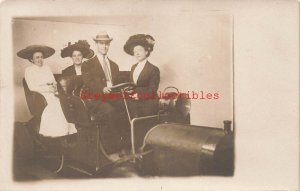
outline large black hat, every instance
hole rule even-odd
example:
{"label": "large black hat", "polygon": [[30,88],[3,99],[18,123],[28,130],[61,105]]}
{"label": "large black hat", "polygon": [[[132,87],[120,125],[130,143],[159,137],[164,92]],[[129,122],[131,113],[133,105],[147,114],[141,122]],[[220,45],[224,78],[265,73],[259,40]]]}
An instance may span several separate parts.
{"label": "large black hat", "polygon": [[150,35],[142,34],[137,34],[132,36],[126,41],[126,42],[124,46],[124,50],[127,54],[132,55],[133,55],[133,48],[138,45],[140,45],[144,47],[149,53],[153,51],[153,49],[155,42],[154,38]]}
{"label": "large black hat", "polygon": [[76,50],[81,52],[83,56],[83,57],[88,59],[92,57],[94,54],[94,52],[91,48],[90,50],[90,46],[86,40],[78,40],[80,41],[73,43],[75,44],[71,44],[71,42],[68,43],[68,46],[61,50],[61,57],[63,58],[67,57],[71,57],[73,52],[74,51]]}
{"label": "large black hat", "polygon": [[17,56],[18,56],[25,59],[32,59],[34,53],[37,52],[42,52],[44,58],[47,58],[51,56],[55,53],[55,50],[53,48],[43,45],[31,45],[29,46],[28,46],[24,49],[20,50],[17,54]]}

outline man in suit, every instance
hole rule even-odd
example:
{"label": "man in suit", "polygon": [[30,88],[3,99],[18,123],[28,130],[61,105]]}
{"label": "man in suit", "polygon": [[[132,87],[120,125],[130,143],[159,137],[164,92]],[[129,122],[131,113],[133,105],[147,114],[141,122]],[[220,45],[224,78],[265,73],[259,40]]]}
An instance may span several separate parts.
{"label": "man in suit", "polygon": [[[107,55],[110,45],[110,43],[113,39],[104,31],[98,34],[94,39],[97,47],[97,51],[96,56],[83,63],[82,68],[83,81],[89,93],[98,94],[108,94],[112,92],[111,87],[118,83],[119,68],[117,64],[107,57]],[[118,114],[121,109],[120,102],[122,100],[106,100],[104,103],[100,100],[92,100],[90,106],[90,110],[100,118],[105,125],[103,125],[101,136],[102,136],[102,141],[104,147],[108,153],[113,153],[117,151],[121,148],[121,138],[119,120],[119,116]]]}

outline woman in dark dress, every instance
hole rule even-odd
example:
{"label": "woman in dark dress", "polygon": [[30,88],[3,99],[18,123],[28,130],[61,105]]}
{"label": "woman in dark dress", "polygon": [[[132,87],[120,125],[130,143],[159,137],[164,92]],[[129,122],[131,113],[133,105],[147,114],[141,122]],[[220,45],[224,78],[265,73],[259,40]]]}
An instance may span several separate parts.
{"label": "woman in dark dress", "polygon": [[128,54],[135,57],[137,59],[137,63],[132,66],[130,74],[130,80],[136,84],[136,86],[131,94],[134,100],[129,102],[132,117],[138,117],[152,115],[156,114],[158,110],[158,98],[157,91],[159,86],[160,80],[160,71],[158,67],[152,64],[147,60],[153,50],[154,45],[155,41],[153,37],[149,35],[143,34],[136,34],[129,38],[124,46],[124,51]]}
{"label": "woman in dark dress", "polygon": [[83,62],[83,58],[90,59],[94,54],[93,50],[90,49],[90,45],[84,40],[79,40],[79,41],[73,44],[69,42],[67,47],[61,50],[61,56],[62,58],[69,57],[72,59],[73,65],[70,66],[66,68],[62,71],[62,77],[66,80],[68,81],[68,85],[70,92],[67,92],[74,95],[79,96],[80,92],[81,89],[83,84],[82,77],[81,67]]}

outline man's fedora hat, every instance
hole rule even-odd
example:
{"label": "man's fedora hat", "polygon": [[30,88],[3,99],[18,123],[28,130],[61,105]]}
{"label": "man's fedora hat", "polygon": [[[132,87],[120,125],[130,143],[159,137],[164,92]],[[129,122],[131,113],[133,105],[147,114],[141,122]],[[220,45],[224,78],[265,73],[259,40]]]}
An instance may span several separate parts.
{"label": "man's fedora hat", "polygon": [[123,48],[126,53],[130,55],[133,55],[133,49],[135,46],[140,45],[144,47],[149,53],[153,51],[153,49],[155,42],[154,38],[150,35],[144,34],[135,34],[137,35],[130,36],[128,40],[126,42]]}
{"label": "man's fedora hat", "polygon": [[43,54],[43,58],[47,58],[51,56],[55,53],[55,50],[53,48],[43,45],[31,45],[29,46],[28,46],[24,49],[23,49],[18,52],[17,51],[17,56],[18,56],[25,59],[32,59],[34,53],[37,52],[42,52]]}
{"label": "man's fedora hat", "polygon": [[100,31],[96,36],[94,39],[93,37],[94,41],[108,41],[109,42],[113,40],[113,38],[109,37],[109,36],[106,31]]}
{"label": "man's fedora hat", "polygon": [[68,46],[61,50],[61,57],[63,58],[68,57],[72,57],[72,52],[76,50],[81,52],[83,56],[83,57],[88,59],[92,57],[94,54],[94,52],[91,48],[90,50],[90,46],[86,40],[78,40],[80,41],[73,43],[75,44],[71,44],[71,42],[68,43]]}

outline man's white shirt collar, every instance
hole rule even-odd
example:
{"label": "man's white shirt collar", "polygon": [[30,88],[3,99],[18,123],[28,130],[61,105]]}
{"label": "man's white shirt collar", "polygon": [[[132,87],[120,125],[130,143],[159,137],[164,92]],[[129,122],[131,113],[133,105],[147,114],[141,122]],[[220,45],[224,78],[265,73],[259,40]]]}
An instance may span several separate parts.
{"label": "man's white shirt collar", "polygon": [[100,60],[101,65],[103,65],[102,61],[103,63],[103,56],[106,60],[108,64],[109,62],[107,55],[103,55],[98,53],[97,55],[99,62]]}

